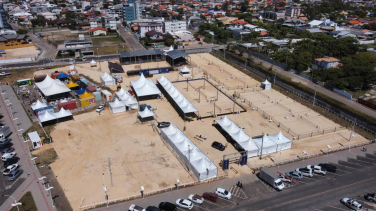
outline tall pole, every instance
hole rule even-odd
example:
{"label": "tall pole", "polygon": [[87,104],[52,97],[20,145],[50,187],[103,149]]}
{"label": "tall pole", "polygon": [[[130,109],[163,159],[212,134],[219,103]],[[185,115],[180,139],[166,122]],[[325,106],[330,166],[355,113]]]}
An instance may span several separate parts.
{"label": "tall pole", "polygon": [[280,149],[280,153],[278,161],[278,168],[280,164],[280,160],[281,154],[282,149]]}
{"label": "tall pole", "polygon": [[217,101],[214,101],[214,117],[216,115],[215,110],[215,102]]}
{"label": "tall pole", "polygon": [[111,165],[110,158],[108,158],[109,166],[110,175],[111,183],[112,188],[113,186],[113,181],[112,176]]}
{"label": "tall pole", "polygon": [[262,138],[261,148],[260,155],[260,161],[262,158],[263,144],[264,142],[264,133],[261,134],[263,135]]}
{"label": "tall pole", "polygon": [[190,145],[188,145],[188,152],[189,160],[189,164],[188,171],[190,171]]}
{"label": "tall pole", "polygon": [[14,201],[16,205],[18,211],[19,211],[19,210],[18,206],[17,201],[13,196],[9,195],[4,195],[2,196],[7,196],[12,198]]}
{"label": "tall pole", "polygon": [[315,88],[315,92],[313,102],[313,107],[315,105],[315,101],[316,93],[317,90]]}

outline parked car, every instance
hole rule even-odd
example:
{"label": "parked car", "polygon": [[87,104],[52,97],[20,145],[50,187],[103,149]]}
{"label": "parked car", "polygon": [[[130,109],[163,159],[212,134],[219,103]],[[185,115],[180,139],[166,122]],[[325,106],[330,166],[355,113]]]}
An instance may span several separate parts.
{"label": "parked car", "polygon": [[8,181],[14,181],[16,179],[22,174],[23,170],[19,168],[20,169],[17,169],[11,172],[10,173],[8,176]]}
{"label": "parked car", "polygon": [[37,70],[44,70],[46,68],[42,67],[38,67]]}
{"label": "parked car", "polygon": [[362,205],[353,199],[348,198],[344,198],[340,200],[340,202],[352,210],[361,211],[362,209]]}
{"label": "parked car", "polygon": [[10,71],[5,71],[7,72],[1,72],[0,75],[1,76],[11,75]]}
{"label": "parked car", "polygon": [[145,209],[137,205],[133,204],[128,208],[128,211],[145,211]]}
{"label": "parked car", "polygon": [[296,171],[288,171],[290,172],[286,172],[285,175],[292,178],[297,180],[301,180],[303,177],[303,176],[300,172]]}
{"label": "parked car", "polygon": [[13,171],[17,169],[19,166],[18,164],[11,164],[13,165],[9,165],[3,172],[3,175],[7,176],[8,175]]}
{"label": "parked car", "polygon": [[304,176],[311,177],[312,179],[313,175],[312,169],[304,168],[298,168],[295,170],[299,172]]}
{"label": "parked car", "polygon": [[9,143],[11,142],[4,144],[0,144],[0,150],[5,150],[3,149],[9,148],[13,146],[13,143]]}
{"label": "parked car", "polygon": [[307,168],[312,170],[313,172],[314,173],[324,175],[326,175],[326,170],[321,167],[322,166],[314,165],[308,165]]}
{"label": "parked car", "polygon": [[3,160],[1,161],[5,161],[9,158],[11,158],[15,156],[16,154],[16,152],[11,152],[9,153],[4,153],[6,154],[2,155],[1,159]]}
{"label": "parked car", "polygon": [[324,169],[329,172],[335,173],[337,168],[337,167],[331,164],[324,163],[321,163],[317,165],[320,166]]}
{"label": "parked car", "polygon": [[369,201],[374,202],[376,202],[376,193],[366,193],[368,194],[364,195],[364,198]]}
{"label": "parked car", "polygon": [[8,148],[4,148],[2,151],[2,154],[13,152],[15,149],[12,147],[6,147]]}
{"label": "parked car", "polygon": [[217,202],[218,198],[218,196],[214,193],[205,192],[202,196],[204,198],[214,202]]}
{"label": "parked car", "polygon": [[224,151],[225,150],[225,146],[222,144],[218,142],[214,141],[211,146],[216,149],[221,150],[219,151]]}
{"label": "parked car", "polygon": [[286,182],[291,183],[292,181],[292,180],[282,175],[279,175],[278,178],[280,179],[284,182]]}
{"label": "parked car", "polygon": [[14,157],[12,158],[8,158],[4,163],[4,168],[6,168],[10,165],[17,163],[20,159],[19,157]]}
{"label": "parked car", "polygon": [[104,105],[100,105],[96,110],[96,112],[102,112],[100,111],[104,110]]}
{"label": "parked car", "polygon": [[157,126],[159,128],[165,128],[170,126],[170,122],[159,122]]}
{"label": "parked car", "polygon": [[188,196],[188,199],[193,202],[201,205],[204,201],[204,198],[201,196],[192,194]]}
{"label": "parked car", "polygon": [[3,145],[8,143],[13,139],[9,138],[5,138],[0,140],[0,144]]}
{"label": "parked car", "polygon": [[146,209],[146,211],[161,211],[158,207],[152,206],[148,206]]}
{"label": "parked car", "polygon": [[164,211],[174,211],[178,208],[175,207],[177,206],[169,202],[161,202],[159,205],[159,209],[163,210]]}
{"label": "parked car", "polygon": [[215,192],[215,194],[223,198],[227,199],[231,199],[232,194],[226,190],[222,188],[217,188]]}
{"label": "parked car", "polygon": [[176,201],[176,205],[183,208],[192,209],[193,207],[193,203],[191,201],[184,199],[177,199]]}

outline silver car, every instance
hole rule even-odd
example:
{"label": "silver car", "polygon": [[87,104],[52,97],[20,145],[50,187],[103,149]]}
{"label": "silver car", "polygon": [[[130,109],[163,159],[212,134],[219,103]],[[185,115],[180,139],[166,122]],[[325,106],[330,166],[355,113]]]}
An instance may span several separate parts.
{"label": "silver car", "polygon": [[292,178],[297,180],[301,180],[303,177],[303,176],[300,172],[296,171],[288,171],[290,172],[286,172],[285,175]]}

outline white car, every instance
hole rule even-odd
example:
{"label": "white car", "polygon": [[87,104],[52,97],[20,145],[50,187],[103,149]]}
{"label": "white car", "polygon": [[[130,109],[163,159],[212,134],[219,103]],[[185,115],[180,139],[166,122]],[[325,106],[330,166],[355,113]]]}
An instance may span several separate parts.
{"label": "white car", "polygon": [[326,170],[322,169],[322,167],[317,165],[308,165],[307,167],[308,169],[312,169],[313,172],[317,174],[326,175]]}
{"label": "white car", "polygon": [[227,199],[231,199],[232,194],[226,190],[221,188],[217,188],[215,192],[215,194],[219,196],[220,197]]}
{"label": "white car", "polygon": [[100,111],[104,110],[104,105],[100,105],[96,110],[96,112],[102,112]]}
{"label": "white car", "polygon": [[344,198],[340,200],[340,202],[352,210],[361,211],[362,209],[362,205],[353,199],[348,198]]}
{"label": "white car", "polygon": [[11,164],[13,165],[9,165],[3,172],[4,177],[5,176],[9,175],[12,171],[16,170],[19,166],[18,164]]}
{"label": "white car", "polygon": [[190,195],[189,195],[188,199],[193,202],[201,205],[204,201],[204,198],[201,196],[192,194]]}
{"label": "white car", "polygon": [[2,161],[5,161],[9,158],[11,158],[15,156],[16,154],[16,152],[12,152],[10,153],[6,153],[1,157]]}
{"label": "white car", "polygon": [[176,205],[183,208],[192,209],[193,207],[193,203],[191,201],[184,199],[177,199],[176,201]]}

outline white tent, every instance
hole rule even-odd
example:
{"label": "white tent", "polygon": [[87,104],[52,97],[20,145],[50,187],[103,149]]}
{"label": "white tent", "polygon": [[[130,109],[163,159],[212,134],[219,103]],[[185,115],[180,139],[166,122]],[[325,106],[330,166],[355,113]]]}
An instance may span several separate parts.
{"label": "white tent", "polygon": [[138,97],[148,96],[155,95],[161,95],[161,92],[153,82],[151,79],[146,79],[142,73],[139,79],[135,81],[131,81],[131,84],[135,92]]}
{"label": "white tent", "polygon": [[96,63],[93,59],[90,63],[90,66],[96,66]]}
{"label": "white tent", "polygon": [[42,101],[37,100],[37,102],[36,102],[31,106],[32,110],[34,110],[46,107],[48,106],[46,104],[41,102]]}
{"label": "white tent", "polygon": [[265,90],[270,89],[271,89],[271,84],[268,80],[264,80],[266,81],[262,82],[262,86]]}
{"label": "white tent", "polygon": [[270,135],[268,136],[271,140],[277,144],[277,151],[288,149],[290,149],[292,146],[292,140],[283,135],[281,131],[278,132],[278,133],[274,135]]}
{"label": "white tent", "polygon": [[197,171],[199,181],[208,180],[206,179],[212,178],[217,176],[218,170],[216,166],[206,157],[202,157],[202,158],[191,162],[191,164],[194,168],[194,170],[192,169],[193,171]]}
{"label": "white tent", "polygon": [[42,143],[40,137],[36,131],[29,133],[28,134],[28,135],[33,147],[33,149],[37,149],[41,147],[42,147],[43,144]]}
{"label": "white tent", "polygon": [[51,111],[47,111],[42,114],[38,116],[39,121],[42,123],[54,120],[58,119],[57,118],[54,113],[50,112]]}
{"label": "white tent", "polygon": [[231,133],[229,134],[237,143],[246,141],[250,139],[250,138],[244,131],[240,129],[237,133]]}
{"label": "white tent", "polygon": [[239,146],[240,146],[246,151],[247,151],[248,158],[258,156],[260,152],[259,153],[260,149],[259,148],[254,141],[251,138],[247,140],[242,142],[238,142]]}
{"label": "white tent", "polygon": [[35,84],[38,88],[43,94],[46,97],[58,94],[70,92],[71,91],[64,83],[57,79],[53,79],[47,74],[46,78],[41,82]]}
{"label": "white tent", "polygon": [[190,160],[191,162],[202,158],[202,157],[206,157],[205,156],[197,147],[192,148],[191,146],[190,150],[184,151],[182,152],[184,156]]}
{"label": "white tent", "polygon": [[168,85],[166,84],[169,83],[169,81],[163,74],[159,80],[158,78],[159,83],[163,86],[164,86]]}
{"label": "white tent", "polygon": [[183,69],[180,69],[180,74],[183,76],[191,76],[191,71],[188,67],[187,69],[187,65],[186,67],[185,65]]}
{"label": "white tent", "polygon": [[116,81],[115,80],[111,75],[106,72],[105,71],[104,75],[101,75],[100,78],[101,81],[104,86],[107,86],[116,85]]}
{"label": "white tent", "polygon": [[142,111],[139,111],[138,114],[139,114],[141,118],[146,118],[155,116],[155,113],[152,111],[147,107]]}
{"label": "white tent", "polygon": [[222,128],[228,126],[232,123],[233,123],[232,120],[231,120],[226,116],[223,117],[223,118],[216,120],[215,120]]}
{"label": "white tent", "polygon": [[111,111],[114,115],[114,113],[125,112],[126,110],[125,104],[117,99],[116,97],[114,102],[110,102],[109,105]]}
{"label": "white tent", "polygon": [[277,152],[277,144],[270,139],[265,133],[263,136],[264,137],[257,138],[252,140],[255,142],[262,152],[263,155],[266,154]]}
{"label": "white tent", "polygon": [[223,128],[228,134],[237,133],[240,129],[236,124],[232,122],[230,125],[223,127]]}
{"label": "white tent", "polygon": [[55,113],[55,115],[57,118],[58,119],[64,118],[67,117],[73,116],[71,111],[70,110],[66,110],[64,109],[66,108],[62,107],[59,112]]}

